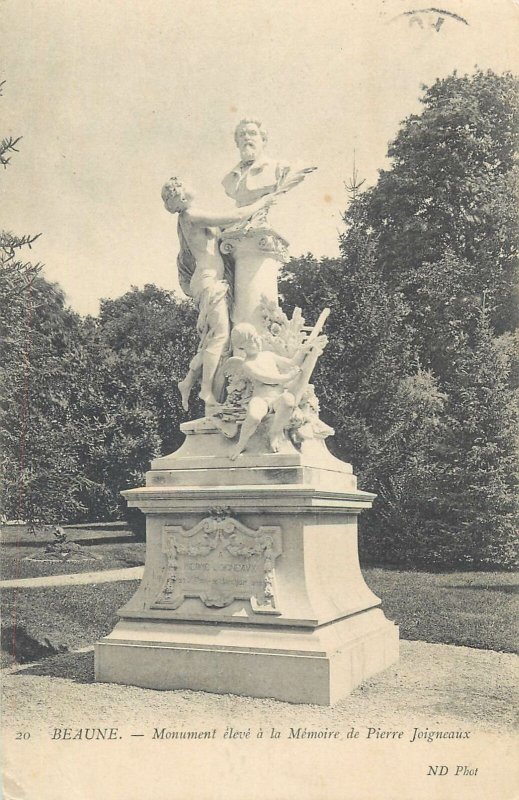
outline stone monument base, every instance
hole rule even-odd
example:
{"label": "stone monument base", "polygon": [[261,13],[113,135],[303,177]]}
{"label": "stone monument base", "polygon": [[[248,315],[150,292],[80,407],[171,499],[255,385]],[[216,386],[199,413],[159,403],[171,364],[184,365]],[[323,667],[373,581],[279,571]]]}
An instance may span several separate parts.
{"label": "stone monument base", "polygon": [[265,441],[251,441],[250,450],[233,462],[228,457],[231,445],[208,420],[183,426],[187,441],[176,453],[154,461],[145,487],[124,492],[130,504],[140,507],[147,516],[147,553],[144,577],[134,597],[118,612],[121,619],[112,633],[95,645],[96,680],[159,689],[186,689],[274,698],[294,703],[333,704],[364,680],[398,660],[398,628],[384,617],[379,600],[365,583],[359,565],[357,547],[357,517],[361,510],[370,507],[374,496],[358,490],[351,467],[330,455],[322,441],[310,441],[298,451],[288,442],[285,453],[267,453]]}
{"label": "stone monument base", "polygon": [[364,680],[389,666],[398,659],[398,628],[386,619],[380,609],[371,610],[315,629],[255,629],[225,625],[125,621],[118,624],[113,632],[96,645],[96,680],[163,690],[185,689],[277,699],[289,702],[331,705],[349,693]]}

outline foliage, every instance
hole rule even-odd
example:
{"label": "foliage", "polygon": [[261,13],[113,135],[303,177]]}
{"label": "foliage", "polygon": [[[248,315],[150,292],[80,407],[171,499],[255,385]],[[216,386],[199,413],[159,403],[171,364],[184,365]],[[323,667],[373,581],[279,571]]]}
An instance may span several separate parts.
{"label": "foliage", "polygon": [[481,311],[474,332],[460,345],[445,385],[448,399],[445,411],[444,432],[438,447],[443,466],[439,482],[435,529],[446,550],[444,559],[481,567],[514,563],[517,554],[518,466],[518,414],[517,393],[509,387],[510,355],[494,338],[487,314]]}
{"label": "foliage", "polygon": [[187,371],[189,359],[196,350],[195,311],[190,303],[178,300],[174,294],[148,284],[143,290],[134,289],[115,300],[102,300],[99,318],[87,320],[91,335],[91,352],[88,381],[89,395],[83,406],[85,425],[81,458],[91,483],[87,488],[87,519],[104,519],[119,515],[125,507],[120,491],[142,484],[152,458],[171,451],[180,445],[182,436],[178,428],[183,416],[177,384]]}
{"label": "foliage", "polygon": [[78,401],[76,368],[81,359],[81,319],[64,305],[63,292],[38,276],[29,287],[19,292],[7,307],[2,307],[0,322],[4,332],[1,356],[0,384],[3,388],[0,400],[0,423],[3,434],[0,486],[3,512],[8,518],[24,519],[32,523],[53,523],[76,517],[81,509],[78,481],[81,472],[76,422]]}
{"label": "foliage", "polygon": [[328,422],[336,428],[338,454],[353,462],[363,487],[379,493],[373,510],[361,517],[363,554],[377,561],[416,565],[511,566],[514,562],[513,529],[517,514],[517,410],[515,390],[519,382],[519,365],[509,349],[518,322],[515,292],[518,259],[517,154],[519,140],[518,81],[512,76],[478,71],[472,76],[451,75],[424,89],[423,112],[405,120],[389,150],[391,167],[382,171],[375,186],[361,193],[357,174],[350,184],[352,202],[344,218],[348,228],[341,241],[341,258],[331,261],[306,257],[292,262],[281,286],[289,304],[301,306],[305,314],[326,304],[333,309],[328,328],[331,343],[315,377]]}
{"label": "foliage", "polygon": [[30,249],[39,235],[30,235],[18,236],[6,231],[0,231],[0,304],[7,309],[16,298],[31,287],[34,279],[41,271],[42,267],[40,263],[34,264],[19,257],[19,251],[26,246]]}
{"label": "foliage", "polygon": [[115,301],[103,301],[99,319],[82,319],[65,306],[63,293],[39,276],[28,289],[1,311],[5,332],[0,380],[3,390],[0,407],[0,420],[4,432],[1,489],[4,514],[9,518],[25,519],[35,525],[119,517],[125,505],[119,491],[142,483],[151,458],[176,448],[180,435],[178,428],[182,413],[176,384],[186,368],[190,350],[195,350],[194,308],[169,293],[150,286],[141,291],[135,289]]}
{"label": "foliage", "polygon": [[438,505],[437,487],[443,469],[437,458],[437,441],[441,434],[446,396],[438,390],[437,382],[430,372],[419,369],[416,373],[402,379],[393,397],[389,414],[391,422],[377,439],[377,445],[360,476],[363,485],[367,486],[378,495],[373,509],[361,521],[361,554],[365,559],[395,564],[427,566],[439,561],[450,562],[450,554],[443,551],[437,537],[432,536],[431,521],[436,518]]}
{"label": "foliage", "polygon": [[[447,253],[452,253],[460,264],[466,265],[458,277],[458,298],[473,302],[485,292],[492,325],[499,334],[517,325],[517,307],[514,290],[517,267],[518,230],[517,207],[517,156],[519,141],[519,83],[512,75],[478,71],[474,75],[461,77],[453,74],[424,90],[422,114],[406,118],[388,152],[393,164],[390,169],[381,171],[376,186],[364,193],[349,211],[348,218],[378,238],[378,257],[389,285],[403,291],[413,314],[413,324],[421,348],[426,342],[428,334],[421,324],[428,305],[424,287],[435,264]],[[361,220],[358,205],[363,211]]]}

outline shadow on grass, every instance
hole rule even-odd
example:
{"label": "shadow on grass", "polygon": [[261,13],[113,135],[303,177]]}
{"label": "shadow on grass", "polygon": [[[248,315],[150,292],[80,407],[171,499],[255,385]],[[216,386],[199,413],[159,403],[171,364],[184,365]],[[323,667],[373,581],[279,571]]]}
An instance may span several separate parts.
{"label": "shadow on grass", "polygon": [[46,636],[41,641],[28,634],[25,628],[19,625],[11,625],[1,631],[2,652],[14,657],[15,663],[11,665],[14,675],[30,675],[63,678],[82,683],[92,683],[94,679],[94,668],[93,651],[83,652],[70,652],[67,646],[59,643],[52,644]]}
{"label": "shadow on grass", "polygon": [[48,658],[68,651],[67,646],[60,644],[54,644],[45,637],[41,640],[39,640],[30,635],[22,625],[11,625],[2,629],[1,634],[1,649],[14,657],[17,663],[22,664]]}
{"label": "shadow on grass", "polygon": [[86,652],[69,652],[45,658],[46,659],[27,667],[12,671],[14,675],[49,677],[65,679],[71,680],[78,683],[87,684],[94,683],[94,652],[93,650]]}
{"label": "shadow on grass", "polygon": [[444,588],[453,589],[464,589],[482,591],[488,591],[497,592],[514,595],[519,594],[519,585],[503,584],[499,585],[477,584],[454,584],[450,585],[445,585]]}
{"label": "shadow on grass", "polygon": [[[131,544],[138,543],[138,539],[132,534],[119,534],[113,535],[107,534],[106,536],[98,535],[91,538],[74,537],[70,537],[70,542],[86,547],[107,544]],[[48,537],[34,540],[17,540],[15,539],[3,541],[0,546],[4,547],[29,548],[35,548],[42,549],[54,541]]]}

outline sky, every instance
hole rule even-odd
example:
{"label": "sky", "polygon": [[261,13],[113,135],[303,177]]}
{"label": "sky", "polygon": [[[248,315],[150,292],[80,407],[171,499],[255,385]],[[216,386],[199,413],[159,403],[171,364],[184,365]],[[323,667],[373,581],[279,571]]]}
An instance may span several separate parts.
{"label": "sky", "polygon": [[234,126],[245,115],[260,118],[269,132],[268,154],[294,164],[319,168],[270,212],[273,226],[290,241],[293,256],[311,252],[317,256],[336,255],[347,197],[344,185],[351,175],[354,150],[359,176],[372,185],[386,162],[387,146],[405,117],[420,110],[421,86],[456,70],[471,73],[475,67],[518,71],[519,2],[509,0],[442,0],[443,21],[436,30],[439,12],[407,13],[427,7],[421,0],[311,0],[0,0],[1,41],[0,76],[7,80],[0,101],[0,137],[23,135],[9,167],[0,174],[0,227],[18,233],[42,233],[30,256],[45,263],[45,277],[60,284],[70,305],[80,313],[97,313],[100,298],[117,297],[134,286],[150,283],[178,291],[175,262],[178,249],[175,219],[164,210],[160,195],[162,184],[173,174],[190,182],[203,206],[218,211],[228,203],[220,183],[223,175],[239,161],[233,138]]}

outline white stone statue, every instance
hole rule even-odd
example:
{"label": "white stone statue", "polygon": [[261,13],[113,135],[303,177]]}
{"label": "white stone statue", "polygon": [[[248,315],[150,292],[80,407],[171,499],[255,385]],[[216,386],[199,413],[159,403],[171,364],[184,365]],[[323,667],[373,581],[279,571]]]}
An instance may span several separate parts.
{"label": "white stone statue", "polygon": [[[288,242],[269,226],[266,207],[264,212],[256,215],[249,226],[236,228],[230,227],[223,232],[221,247],[222,252],[231,256],[234,261],[234,299],[232,311],[232,321],[235,325],[244,322],[251,323],[262,334],[261,302],[263,297],[272,302],[278,303],[277,277],[280,264],[288,260]],[[288,164],[268,158],[264,152],[267,139],[267,134],[260,121],[253,119],[243,119],[235,129],[235,140],[240,152],[241,161],[223,178],[223,186],[228,196],[234,199],[239,208],[248,207],[267,196],[276,197],[298,185],[315,167],[293,170]]]}
{"label": "white stone statue", "polygon": [[327,342],[327,337],[318,334],[327,315],[321,316],[312,334],[298,346],[296,353],[291,358],[262,348],[262,340],[254,326],[248,323],[241,323],[234,327],[231,338],[235,351],[244,354],[232,357],[226,363],[227,374],[234,372],[247,378],[252,385],[251,394],[237,443],[230,457],[233,461],[245,450],[247,443],[267,416],[271,414],[268,436],[272,452],[278,452],[289,428],[294,411],[299,405],[308,386],[313,369]]}
{"label": "white stone statue", "polygon": [[162,188],[162,196],[166,209],[171,213],[178,214],[178,231],[180,246],[178,261],[179,282],[183,291],[194,299],[198,308],[197,328],[200,339],[199,348],[191,362],[188,373],[178,385],[181,393],[183,407],[187,411],[190,392],[197,381],[201,384],[200,397],[205,403],[207,409],[217,404],[222,397],[224,385],[224,379],[219,368],[223,359],[229,354],[230,328],[229,315],[230,299],[229,282],[226,278],[224,261],[219,250],[219,238],[223,227],[233,225],[237,226],[261,213],[273,202],[272,198],[264,198],[242,209],[229,212],[209,212],[196,207],[193,192],[178,178],[171,178]]}
{"label": "white stone statue", "polygon": [[[201,212],[188,188],[173,177],[161,192],[168,211],[178,215],[180,284],[198,305],[200,345],[185,379],[179,383],[185,407],[195,380],[201,380],[200,396],[206,401],[205,416],[180,425],[186,440],[178,451],[153,461],[144,487],[123,492],[130,505],[142,509],[147,518],[147,557],[143,580],[134,597],[117,612],[121,620],[111,634],[96,644],[96,680],[163,689],[189,689],[275,698],[289,702],[331,705],[358,684],[398,659],[398,629],[382,613],[379,600],[364,583],[356,549],[357,517],[362,508],[370,508],[375,495],[357,490],[352,468],[329,453],[323,440],[334,431],[319,418],[319,403],[309,379],[328,338],[321,333],[330,309],[325,309],[311,328],[296,307],[290,319],[278,304],[277,272],[283,240],[269,228],[265,211],[272,200],[302,180],[307,172],[282,169],[261,155],[265,137],[259,123],[244,121],[236,132],[242,159],[225,186],[240,206],[233,214]],[[234,296],[226,272],[227,260],[221,252],[234,254]],[[220,404],[221,373],[229,378]]]}
{"label": "white stone statue", "polygon": [[224,178],[222,183],[228,196],[235,200],[238,207],[248,206],[266,195],[274,192],[283,178],[290,172],[290,165],[265,157],[265,147],[268,139],[266,131],[259,120],[251,119],[243,119],[237,126],[235,132],[235,141],[240,153],[240,161]]}
{"label": "white stone statue", "polygon": [[286,243],[270,226],[267,219],[268,209],[279,197],[299,184],[314,167],[298,170],[264,157],[266,133],[258,120],[242,120],[234,133],[242,160],[224,179],[225,192],[236,201],[238,208],[232,211],[208,212],[199,208],[191,191],[177,178],[172,178],[163,186],[162,195],[167,210],[178,215],[179,254],[178,259],[179,282],[184,292],[195,300],[198,310],[199,348],[190,363],[188,374],[179,383],[183,407],[187,410],[190,393],[196,382],[200,382],[200,398],[205,402],[205,418],[191,423],[197,427],[211,425],[225,436],[237,440],[231,458],[236,459],[245,449],[258,428],[264,430],[249,446],[272,449],[302,447],[308,439],[322,439],[334,432],[319,419],[318,402],[309,380],[327,338],[320,335],[328,311],[323,312],[314,329],[306,327],[299,308],[289,320],[278,304],[277,274],[280,261],[285,260]]}

